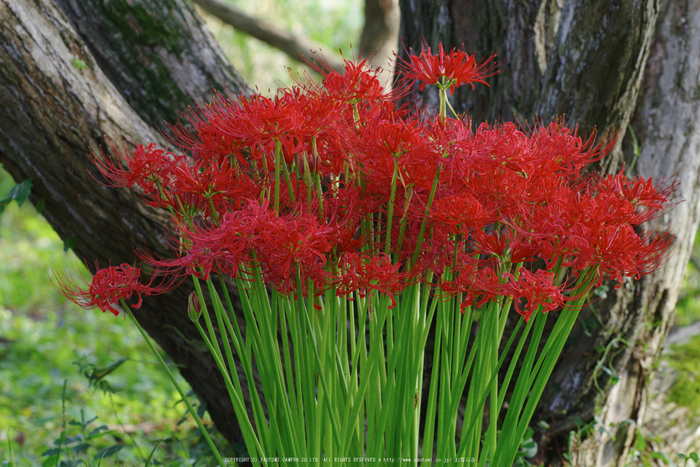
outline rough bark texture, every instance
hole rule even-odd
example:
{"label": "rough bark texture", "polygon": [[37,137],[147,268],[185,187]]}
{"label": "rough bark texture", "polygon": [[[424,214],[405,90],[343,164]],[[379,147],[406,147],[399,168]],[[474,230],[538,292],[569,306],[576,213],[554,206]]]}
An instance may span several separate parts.
{"label": "rough bark texture", "polygon": [[[674,418],[670,415],[675,408],[664,403],[664,378],[655,381],[654,372],[675,314],[674,307],[698,227],[700,194],[700,58],[700,1],[662,2],[650,54],[644,73],[644,80],[631,124],[641,144],[642,151],[634,171],[646,177],[674,177],[680,184],[679,194],[685,201],[660,222],[676,235],[675,252],[667,264],[646,282],[635,298],[635,306],[627,310],[627,315],[643,321],[628,336],[637,347],[629,360],[616,362],[616,370],[625,377],[607,396],[602,412],[603,422],[618,423],[629,417],[640,426],[647,425],[663,438],[671,434],[666,432]],[[670,455],[680,452],[688,453],[700,447],[696,423],[688,424],[687,420],[679,420],[680,426],[673,437],[669,437],[665,452]],[[587,453],[591,448],[593,440],[582,443],[580,454]],[[581,457],[581,465],[594,465],[592,457]],[[627,449],[635,427],[627,426]],[[598,445],[611,440],[601,435],[595,441]],[[631,162],[629,151],[625,151],[627,163]]]}
{"label": "rough bark texture", "polygon": [[[644,173],[674,174],[682,183],[685,202],[678,209],[680,215],[684,216],[697,227],[698,211],[698,175],[700,168],[700,48],[700,0],[664,3],[659,17],[655,38],[645,74],[645,84],[632,124],[637,133],[645,142],[639,168]],[[697,422],[688,410],[666,402],[665,397],[673,381],[674,370],[662,364],[647,393],[646,404],[639,409],[645,426],[653,434],[662,435],[667,446],[660,446],[666,452],[700,452],[700,433],[697,429]],[[681,251],[696,232],[689,228],[683,232],[686,237],[678,240],[678,262],[690,253]],[[681,265],[667,272],[677,274],[672,280],[679,280]]]}
{"label": "rough bark texture", "polygon": [[[540,449],[535,464],[561,465],[573,430],[572,464],[583,466],[624,466],[636,429],[628,420],[643,423],[651,374],[672,321],[675,304],[698,224],[698,142],[697,117],[699,51],[696,39],[700,25],[697,2],[664,2],[663,10],[658,0],[621,1],[540,0],[483,2],[450,0],[401,1],[402,15],[401,38],[407,46],[420,51],[423,39],[434,51],[440,41],[481,56],[497,51],[502,72],[489,80],[490,87],[462,88],[453,96],[453,106],[459,111],[469,111],[475,122],[518,119],[522,122],[538,117],[545,121],[561,115],[569,122],[577,122],[582,132],[613,130],[620,132],[615,152],[604,163],[604,171],[617,172],[624,158],[629,167],[633,159],[625,131],[635,110],[634,128],[643,150],[633,173],[656,179],[673,175],[680,183],[680,194],[686,201],[659,221],[653,228],[668,228],[676,237],[675,250],[667,265],[641,281],[626,280],[619,290],[611,283],[608,297],[582,313],[579,326],[575,328],[533,422],[544,419],[552,428],[536,435]],[[437,98],[430,90],[421,96],[426,104],[433,105]],[[619,380],[616,385],[602,368],[610,368]],[[575,421],[581,420],[590,429],[579,430]]]}
{"label": "rough bark texture", "polygon": [[[79,257],[99,260],[101,265],[136,261],[132,245],[146,246],[158,254],[166,254],[164,216],[153,210],[143,209],[141,200],[130,190],[106,189],[91,177],[98,177],[88,159],[88,152],[107,149],[110,141],[129,144],[163,140],[154,126],[177,118],[177,109],[211,97],[214,88],[236,91],[244,85],[226,62],[188,3],[179,0],[147,1],[107,1],[59,2],[47,0],[0,0],[0,161],[15,180],[33,179],[32,201],[45,200],[44,215],[62,238],[73,237],[78,245],[74,248]],[[167,296],[153,297],[136,314],[140,322],[177,365],[207,406],[219,430],[230,440],[238,439],[238,429],[222,380],[206,352],[196,346],[197,332],[182,308],[189,290],[185,287]],[[72,24],[79,25],[80,36]]]}

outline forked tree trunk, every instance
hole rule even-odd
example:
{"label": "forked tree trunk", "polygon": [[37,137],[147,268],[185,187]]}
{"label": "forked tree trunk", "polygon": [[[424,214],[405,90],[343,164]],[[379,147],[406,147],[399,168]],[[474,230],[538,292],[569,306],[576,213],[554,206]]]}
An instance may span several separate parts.
{"label": "forked tree trunk", "polygon": [[[457,46],[464,43],[465,51],[481,56],[497,51],[502,72],[489,80],[490,86],[455,93],[453,106],[459,111],[469,111],[476,122],[517,119],[524,123],[538,117],[546,122],[558,116],[579,124],[581,131],[619,131],[619,142],[612,156],[602,163],[606,172],[620,171],[623,159],[629,168],[633,163],[631,139],[626,130],[630,121],[642,148],[632,173],[658,179],[674,176],[680,183],[679,196],[686,201],[660,219],[652,228],[668,229],[676,236],[675,249],[669,261],[655,273],[638,281],[626,280],[619,290],[609,283],[608,297],[584,311],[565,349],[533,421],[543,420],[551,427],[538,433],[539,451],[535,464],[562,465],[571,438],[571,464],[581,466],[624,466],[635,434],[635,426],[644,423],[648,384],[674,316],[674,308],[698,225],[700,134],[698,119],[700,64],[700,1],[660,2],[656,0],[567,0],[493,1],[401,1],[403,19],[401,36],[406,44],[419,52],[422,38],[434,49],[440,41]],[[603,367],[611,369],[618,382],[603,371]],[[579,420],[591,430],[579,430]],[[427,94],[424,98],[429,103],[436,98]]]}
{"label": "forked tree trunk", "polygon": [[[700,0],[684,2],[583,0],[543,1],[402,0],[402,36],[405,45],[419,51],[421,35],[433,48],[440,41],[485,55],[498,51],[502,73],[490,79],[491,87],[456,93],[453,106],[460,111],[469,110],[476,121],[519,118],[522,122],[540,115],[545,121],[559,114],[579,123],[584,131],[594,128],[620,130],[620,145],[604,169],[617,171],[623,159],[630,165],[632,156],[625,131],[630,118],[643,150],[633,172],[656,178],[675,173],[686,202],[660,220],[677,237],[674,255],[661,270],[639,282],[628,281],[594,306],[602,325],[576,328],[537,416],[552,428],[539,434],[541,462],[558,464],[577,416],[587,423],[597,416],[607,430],[594,429],[571,453],[575,465],[622,466],[635,429],[623,420],[644,421],[647,382],[666,335],[698,220],[698,142],[700,134],[697,123],[699,63],[698,37]],[[156,128],[177,119],[177,110],[210,98],[214,89],[236,93],[244,85],[224,59],[187,0],[0,0],[0,161],[16,180],[33,179],[32,201],[45,200],[44,214],[62,238],[75,237],[78,256],[116,264],[135,261],[132,245],[147,246],[152,252],[164,254],[164,215],[145,209],[131,191],[104,188],[92,179],[87,153],[108,147],[108,142],[131,144],[163,139]],[[172,294],[148,299],[137,316],[206,403],[218,428],[230,440],[240,439],[226,391],[208,355],[196,344],[198,335],[181,308],[189,291],[186,287]],[[619,380],[615,385],[600,371],[601,365],[611,366]],[[581,322],[595,323],[594,310],[586,310]]]}

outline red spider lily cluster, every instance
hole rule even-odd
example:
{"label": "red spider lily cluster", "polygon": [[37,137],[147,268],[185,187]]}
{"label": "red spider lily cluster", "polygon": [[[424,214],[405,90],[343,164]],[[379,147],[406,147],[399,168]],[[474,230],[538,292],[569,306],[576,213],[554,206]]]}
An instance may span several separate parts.
{"label": "red spider lily cluster", "polygon": [[[261,95],[224,97],[188,113],[186,123],[173,126],[174,143],[183,153],[159,149],[153,144],[119,152],[117,159],[95,158],[96,165],[112,186],[136,187],[148,204],[169,209],[173,217],[175,259],[160,259],[142,253],[142,260],[165,275],[208,278],[211,272],[246,279],[257,274],[279,293],[319,294],[332,286],[339,296],[386,294],[395,302],[406,285],[427,283],[437,296],[461,296],[463,308],[503,297],[513,298],[517,311],[528,319],[538,307],[546,311],[561,307],[567,302],[566,284],[584,274],[594,274],[594,286],[606,277],[618,279],[650,273],[664,260],[673,239],[667,234],[639,233],[638,226],[663,214],[670,206],[676,184],[642,179],[628,180],[622,173],[604,176],[586,174],[585,168],[610,153],[615,138],[585,139],[557,121],[524,129],[513,123],[473,126],[469,118],[440,118],[397,106],[399,91],[385,92],[376,74],[364,63],[347,62],[344,75],[320,67],[322,82],[303,82],[270,98]],[[436,56],[427,51],[398,63],[398,70],[423,84],[443,83],[442,90],[482,81],[491,74],[490,58],[480,64],[459,49],[445,53],[441,46]],[[79,304],[114,310],[110,304],[127,296],[124,290],[147,294],[164,290],[136,284],[127,265],[100,271],[88,291],[67,291]],[[121,287],[102,286],[104,277],[124,273]]]}

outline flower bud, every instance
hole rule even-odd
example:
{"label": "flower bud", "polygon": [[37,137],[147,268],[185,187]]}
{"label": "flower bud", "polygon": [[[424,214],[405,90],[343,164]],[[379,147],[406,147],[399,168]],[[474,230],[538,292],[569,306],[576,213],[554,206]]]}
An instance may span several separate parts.
{"label": "flower bud", "polygon": [[188,298],[188,313],[191,320],[196,323],[201,316],[202,312],[202,308],[199,299],[196,292],[192,291]]}
{"label": "flower bud", "polygon": [[307,186],[312,186],[313,182],[311,170],[311,169],[307,158],[305,154],[302,158],[303,164],[303,171],[302,178],[304,182]]}

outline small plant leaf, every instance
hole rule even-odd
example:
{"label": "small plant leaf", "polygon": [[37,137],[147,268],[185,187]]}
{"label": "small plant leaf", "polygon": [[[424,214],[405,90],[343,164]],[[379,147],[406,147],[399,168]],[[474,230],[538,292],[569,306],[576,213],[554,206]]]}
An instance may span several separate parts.
{"label": "small plant leaf", "polygon": [[2,214],[9,203],[13,200],[20,206],[27,200],[31,191],[32,185],[31,179],[28,179],[18,184],[17,184],[10,189],[7,195],[4,199],[0,200],[0,214]]}
{"label": "small plant leaf", "polygon": [[129,359],[123,358],[118,360],[107,366],[102,368],[95,368],[89,378],[91,381],[95,382],[99,381],[114,371],[126,361]]}
{"label": "small plant leaf", "polygon": [[549,424],[543,420],[540,420],[537,424],[538,427],[544,429],[544,430],[548,430],[551,428]]}
{"label": "small plant leaf", "polygon": [[46,451],[41,454],[42,457],[49,456],[54,456],[58,454],[59,450],[58,448],[52,448]]}
{"label": "small plant leaf", "polygon": [[59,467],[76,467],[80,465],[85,465],[84,461],[83,460],[71,461],[73,460],[69,460],[67,461],[62,461],[59,463]]}
{"label": "small plant leaf", "polygon": [[662,460],[665,464],[670,466],[675,467],[675,463],[669,460],[663,452],[652,452],[651,455],[652,458]]}
{"label": "small plant leaf", "polygon": [[150,454],[146,462],[144,467],[148,467],[149,463],[153,464],[152,461],[152,459],[157,448],[163,439],[162,436],[161,438],[155,445],[150,453]]}
{"label": "small plant leaf", "polygon": [[104,458],[109,457],[117,453],[122,449],[123,449],[124,445],[118,444],[117,444],[101,450],[95,455],[94,460],[100,460]]}
{"label": "small plant leaf", "polygon": [[203,418],[205,412],[207,407],[206,408],[206,403],[202,403],[198,408],[197,411],[197,415],[201,418]]}
{"label": "small plant leaf", "polygon": [[70,236],[65,239],[64,240],[64,252],[66,252],[70,249],[74,249],[76,248],[78,244],[77,240],[74,236]]}
{"label": "small plant leaf", "polygon": [[28,199],[31,189],[33,185],[31,179],[27,179],[11,188],[6,199],[13,199],[20,206]]}
{"label": "small plant leaf", "polygon": [[73,451],[77,453],[82,453],[87,451],[91,446],[89,443],[82,443],[73,447],[72,450]]}
{"label": "small plant leaf", "polygon": [[74,57],[72,63],[72,64],[76,69],[81,70],[88,68],[87,64],[82,60],[77,57]]}
{"label": "small plant leaf", "polygon": [[87,436],[87,440],[90,440],[94,438],[103,436],[109,433],[109,428],[105,425],[103,425],[99,427],[90,432]]}

